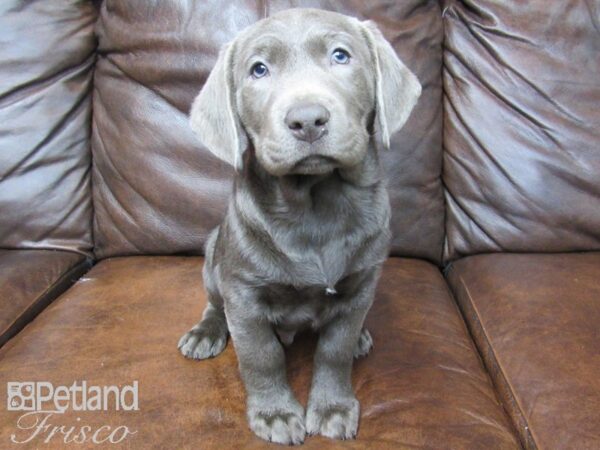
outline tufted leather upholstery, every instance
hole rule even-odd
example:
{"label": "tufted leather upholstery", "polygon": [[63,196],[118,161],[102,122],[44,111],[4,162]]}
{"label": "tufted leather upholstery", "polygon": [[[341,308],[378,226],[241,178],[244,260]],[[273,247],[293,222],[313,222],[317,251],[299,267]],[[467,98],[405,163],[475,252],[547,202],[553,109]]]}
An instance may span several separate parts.
{"label": "tufted leather upholstery", "polygon": [[67,0],[26,2],[7,0],[0,5],[0,233],[0,247],[15,249],[57,249],[90,254],[93,245],[90,225],[92,218],[89,139],[91,128],[91,93],[96,44],[93,29],[97,15],[92,3]]}
{"label": "tufted leather upholstery", "polygon": [[446,260],[483,252],[551,252],[600,249],[600,150],[600,114],[597,106],[600,102],[600,48],[599,29],[600,5],[596,2],[576,1],[549,6],[545,0],[536,0],[520,3],[488,1],[448,2],[444,17],[445,24],[444,81],[445,92],[444,181],[446,187],[447,217]]}
{"label": "tufted leather upholstery", "polygon": [[394,253],[425,258],[437,263],[441,261],[443,238],[443,204],[441,180],[441,56],[442,26],[438,2],[415,0],[398,4],[391,2],[337,2],[333,1],[289,2],[285,1],[265,2],[231,1],[220,7],[221,1],[190,2],[173,0],[151,3],[144,0],[134,0],[129,2],[108,1],[103,4],[98,25],[99,55],[95,76],[93,149],[94,159],[95,252],[98,257],[131,254],[197,253],[201,249],[208,232],[219,223],[223,215],[231,184],[232,170],[201,147],[188,125],[187,118],[191,103],[214,65],[219,48],[234,37],[238,31],[270,13],[296,5],[322,7],[377,21],[386,35],[395,45],[404,61],[418,76],[425,88],[420,101],[404,130],[397,134],[383,164],[387,168],[393,209]]}

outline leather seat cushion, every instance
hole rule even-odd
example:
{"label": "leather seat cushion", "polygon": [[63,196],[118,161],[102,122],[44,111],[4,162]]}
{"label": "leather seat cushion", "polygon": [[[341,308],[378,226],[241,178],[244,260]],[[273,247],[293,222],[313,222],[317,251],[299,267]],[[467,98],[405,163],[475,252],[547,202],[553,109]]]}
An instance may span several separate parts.
{"label": "leather seat cushion", "polygon": [[[239,377],[234,349],[230,342],[224,353],[211,360],[195,361],[183,359],[176,347],[179,337],[199,319],[205,303],[201,277],[202,258],[197,257],[145,257],[104,259],[0,351],[0,385],[7,381],[42,380],[69,386],[76,380],[86,380],[89,385],[117,385],[139,381],[139,411],[75,412],[70,410],[51,420],[52,424],[77,425],[77,417],[92,427],[125,425],[138,433],[128,438],[133,448],[265,448],[266,444],[248,430],[245,416],[244,391]],[[366,320],[376,346],[369,356],[355,363],[353,382],[363,410],[358,440],[340,443],[319,437],[307,437],[305,448],[394,448],[519,448],[518,441],[497,398],[446,284],[437,268],[423,261],[392,258],[386,263],[374,307]],[[300,337],[287,353],[288,376],[301,403],[305,404],[310,383],[313,337]],[[0,440],[5,443],[14,432],[20,411],[1,415]],[[60,448],[62,441],[53,438],[48,446]]]}
{"label": "leather seat cushion", "polygon": [[83,255],[71,252],[43,250],[14,250],[0,249],[0,346],[17,333],[55,298],[72,284],[83,272],[89,268],[89,262]]}
{"label": "leather seat cushion", "polygon": [[574,254],[502,254],[471,257],[455,262],[450,270],[449,280],[487,365],[524,440],[529,448],[600,448],[600,283],[600,252]]}

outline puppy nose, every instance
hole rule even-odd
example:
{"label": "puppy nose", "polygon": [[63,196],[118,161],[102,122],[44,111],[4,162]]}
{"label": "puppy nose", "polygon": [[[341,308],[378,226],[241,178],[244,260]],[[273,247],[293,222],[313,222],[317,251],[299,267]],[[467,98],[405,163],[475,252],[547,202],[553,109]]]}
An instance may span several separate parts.
{"label": "puppy nose", "polygon": [[326,125],[330,117],[330,112],[322,105],[314,103],[304,103],[293,106],[287,113],[285,118],[285,122],[295,137],[299,140],[305,141],[312,143],[319,139],[327,133],[327,129]]}

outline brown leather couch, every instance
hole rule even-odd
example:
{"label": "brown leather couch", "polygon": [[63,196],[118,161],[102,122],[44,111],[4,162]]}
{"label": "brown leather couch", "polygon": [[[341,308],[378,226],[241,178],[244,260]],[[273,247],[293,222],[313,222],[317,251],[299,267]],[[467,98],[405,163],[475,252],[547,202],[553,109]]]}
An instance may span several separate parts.
{"label": "brown leather couch", "polygon": [[[149,1],[5,0],[0,6],[0,383],[38,381],[68,386],[77,380],[100,386],[139,383],[139,411],[69,411],[49,417],[49,426],[22,445],[11,443],[36,433],[36,423],[19,421],[23,412],[0,408],[0,448],[96,448],[102,444],[65,442],[65,428],[127,426],[132,433],[119,445],[129,448],[274,448],[249,432],[244,415],[244,397],[231,344],[220,357],[200,363],[183,359],[175,348],[179,336],[199,318],[205,299],[201,276],[201,244],[223,215],[231,183],[232,170],[205,151],[190,132],[185,114],[214,63],[219,47],[247,25],[278,10],[295,6],[316,6],[375,20],[425,89],[406,127],[394,137],[391,151],[383,155],[393,207],[393,249],[379,285],[375,304],[367,319],[376,347],[370,356],[355,363],[354,385],[363,410],[358,440],[338,443],[317,436],[306,439],[306,448],[600,449],[600,5],[584,0],[566,2],[473,0],[340,1],[316,0]],[[288,377],[302,402],[306,402],[314,337],[305,336],[288,351]]]}

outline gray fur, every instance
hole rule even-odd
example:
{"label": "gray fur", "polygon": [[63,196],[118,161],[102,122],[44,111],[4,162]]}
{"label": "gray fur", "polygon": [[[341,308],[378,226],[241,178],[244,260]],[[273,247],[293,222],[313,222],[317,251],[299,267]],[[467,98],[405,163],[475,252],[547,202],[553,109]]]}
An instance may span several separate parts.
{"label": "gray fur", "polygon": [[[352,358],[367,355],[373,342],[363,323],[372,302],[381,266],[388,254],[390,205],[378,161],[378,148],[389,146],[389,135],[402,126],[419,95],[421,87],[374,26],[339,14],[307,9],[287,10],[248,28],[222,51],[216,67],[192,107],[191,126],[214,154],[234,165],[238,171],[225,220],[207,239],[204,280],[209,302],[201,321],[179,340],[179,348],[186,357],[201,359],[215,356],[224,349],[228,332],[232,337],[247,395],[247,411],[250,428],[261,438],[284,444],[301,444],[307,432],[339,439],[354,438],[358,428],[359,406],[351,387]],[[287,384],[283,345],[290,345],[297,330],[308,327],[320,333],[314,360],[313,379],[306,415]],[[306,101],[317,102],[332,112],[324,136],[312,143],[296,139],[284,123],[283,116],[291,106]],[[330,60],[331,51],[340,46],[351,53],[350,63],[340,68]],[[249,76],[250,67],[258,58],[269,67],[269,76],[258,79]]]}

